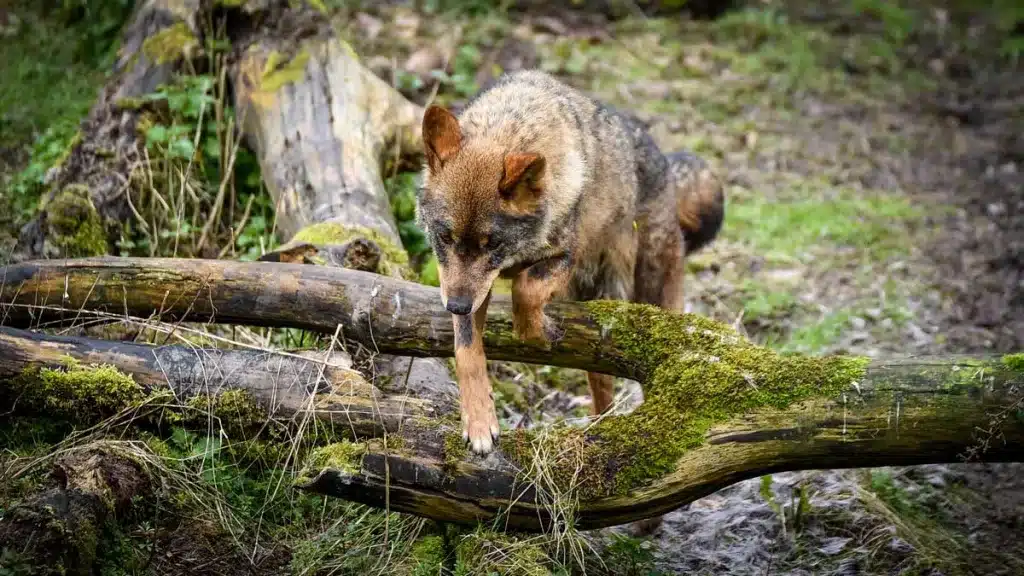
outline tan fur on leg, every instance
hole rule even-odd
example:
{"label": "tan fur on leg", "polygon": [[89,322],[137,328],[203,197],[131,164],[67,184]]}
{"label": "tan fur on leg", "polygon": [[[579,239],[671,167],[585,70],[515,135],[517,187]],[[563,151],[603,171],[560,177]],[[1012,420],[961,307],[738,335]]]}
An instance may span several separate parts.
{"label": "tan fur on leg", "polygon": [[[464,440],[468,442],[473,451],[480,454],[486,454],[492,450],[500,432],[491,391],[491,385],[486,368],[486,359],[482,338],[490,296],[489,292],[482,305],[470,316],[452,316],[456,335],[455,355],[457,378],[460,391],[460,401]],[[472,331],[471,337],[465,334],[468,329]]]}

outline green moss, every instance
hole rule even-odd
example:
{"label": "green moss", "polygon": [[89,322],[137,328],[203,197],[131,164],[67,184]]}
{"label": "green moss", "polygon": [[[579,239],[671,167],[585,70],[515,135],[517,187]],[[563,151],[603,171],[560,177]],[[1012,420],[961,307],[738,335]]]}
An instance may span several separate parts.
{"label": "green moss", "polygon": [[100,218],[91,200],[88,188],[82,185],[68,185],[46,205],[49,229],[47,241],[62,257],[86,257],[106,254],[108,249],[107,236]]}
{"label": "green moss", "polygon": [[91,566],[95,564],[100,540],[99,529],[93,522],[80,517],[79,521],[74,523],[73,530],[69,530],[70,525],[61,527],[61,529],[69,532],[68,537],[74,549],[79,554],[77,559],[81,566]]}
{"label": "green moss", "polygon": [[124,97],[115,101],[114,104],[119,110],[139,110],[146,106],[147,102],[144,98],[134,97]]}
{"label": "green moss", "polygon": [[462,438],[461,427],[454,427],[444,435],[444,454],[443,469],[448,473],[454,472],[460,462],[465,459],[468,452],[465,440]]}
{"label": "green moss", "polygon": [[309,5],[316,10],[321,13],[326,15],[329,11],[323,0],[308,0]]}
{"label": "green moss", "polygon": [[147,38],[144,42],[142,48],[144,54],[150,59],[159,64],[177,61],[189,51],[195,49],[198,45],[198,40],[185,22],[179,22]]}
{"label": "green moss", "polygon": [[1017,353],[1015,354],[1010,354],[1002,356],[1002,363],[1011,370],[1024,373],[1024,353]]}
{"label": "green moss", "polygon": [[269,54],[264,66],[260,83],[260,90],[264,92],[275,92],[285,85],[299,81],[304,77],[306,64],[311,56],[307,49],[302,49],[290,60],[280,52],[274,51]]}
{"label": "green moss", "polygon": [[46,367],[28,369],[14,380],[15,391],[20,394],[19,402],[22,406],[54,416],[76,422],[93,422],[112,415],[144,399],[143,390],[131,377],[109,365],[83,366],[68,356],[64,361],[64,367],[55,369]]}
{"label": "green moss", "polygon": [[65,161],[69,158],[74,148],[82,142],[82,134],[80,130],[75,132],[73,136],[69,139],[63,149],[53,162],[52,167],[58,167],[63,165]]}
{"label": "green moss", "polygon": [[352,60],[358,62],[359,58],[358,54],[352,46],[347,42],[343,39],[338,38],[338,42],[340,46]]}
{"label": "green moss", "polygon": [[[727,326],[699,316],[673,314],[648,305],[609,301],[599,301],[586,304],[609,338],[627,359],[625,368],[644,381],[644,401],[632,414],[607,417],[585,431],[580,428],[564,428],[542,439],[564,447],[575,445],[591,477],[584,478],[579,490],[590,497],[627,492],[673,470],[679,458],[688,450],[702,445],[710,426],[749,411],[762,408],[782,409],[795,402],[816,397],[835,396],[863,376],[868,359],[856,357],[822,357],[787,356],[749,343]],[[530,443],[540,440],[523,431],[516,431],[506,444],[509,455],[529,470]],[[567,456],[554,466],[570,466],[575,459]],[[566,470],[559,475],[569,479],[575,470]]]}
{"label": "green moss", "polygon": [[383,446],[388,452],[401,453],[407,452],[406,447],[406,442],[404,438],[400,436],[391,434],[385,437],[382,442]]}
{"label": "green moss", "polygon": [[411,572],[413,576],[432,576],[440,573],[446,554],[444,539],[441,535],[431,535],[419,539],[413,546],[410,552],[410,560],[413,567]]}
{"label": "green moss", "polygon": [[384,275],[391,275],[397,272],[407,279],[414,279],[414,274],[410,271],[408,255],[402,247],[396,245],[393,241],[376,231],[368,228],[357,226],[348,227],[335,222],[320,222],[305,227],[295,234],[291,242],[305,242],[320,247],[334,245],[340,245],[357,238],[363,238],[375,244],[380,248],[382,255],[377,272]]}
{"label": "green moss", "polygon": [[204,421],[211,416],[217,419],[230,435],[261,427],[267,422],[268,417],[266,412],[252,396],[249,392],[237,389],[229,389],[213,395],[199,395],[189,400],[188,405],[193,411],[188,421]]}
{"label": "green moss", "polygon": [[326,468],[334,469],[354,475],[360,471],[363,457],[366,451],[365,444],[351,442],[345,439],[341,441],[317,448],[310,453],[304,471],[300,476],[306,479],[310,478]]}
{"label": "green moss", "polygon": [[506,534],[483,530],[478,530],[462,537],[456,547],[456,559],[455,576],[467,576],[481,574],[499,574],[513,576],[547,576],[553,573],[550,568],[551,561],[536,539],[520,540]]}

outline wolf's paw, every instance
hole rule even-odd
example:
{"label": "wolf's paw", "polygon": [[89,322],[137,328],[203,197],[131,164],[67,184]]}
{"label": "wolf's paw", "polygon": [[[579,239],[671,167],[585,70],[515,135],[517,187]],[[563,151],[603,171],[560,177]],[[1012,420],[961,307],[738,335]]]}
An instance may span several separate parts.
{"label": "wolf's paw", "polygon": [[464,409],[463,414],[463,439],[473,452],[480,455],[486,455],[493,451],[499,440],[500,430],[493,403],[488,410],[484,410],[477,414],[468,414]]}

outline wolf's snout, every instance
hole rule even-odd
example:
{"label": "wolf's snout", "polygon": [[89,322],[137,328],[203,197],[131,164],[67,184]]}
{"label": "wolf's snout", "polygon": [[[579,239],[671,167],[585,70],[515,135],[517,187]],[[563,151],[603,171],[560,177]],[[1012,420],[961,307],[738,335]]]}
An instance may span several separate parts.
{"label": "wolf's snout", "polygon": [[447,310],[453,314],[460,315],[468,315],[472,310],[472,298],[465,296],[449,296],[446,305]]}

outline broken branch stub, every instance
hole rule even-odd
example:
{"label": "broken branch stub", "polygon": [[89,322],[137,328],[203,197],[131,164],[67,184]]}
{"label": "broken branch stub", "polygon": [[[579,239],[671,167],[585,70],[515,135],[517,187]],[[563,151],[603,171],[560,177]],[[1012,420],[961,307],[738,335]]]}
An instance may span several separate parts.
{"label": "broken branch stub", "polygon": [[[57,458],[51,475],[54,485],[16,504],[0,518],[0,550],[13,552],[11,558],[31,559],[34,565],[31,574],[92,575],[99,550],[100,538],[108,523],[129,510],[135,497],[145,497],[152,489],[152,483],[147,470],[123,450],[100,443],[73,450]],[[20,573],[15,565],[11,573]]]}

